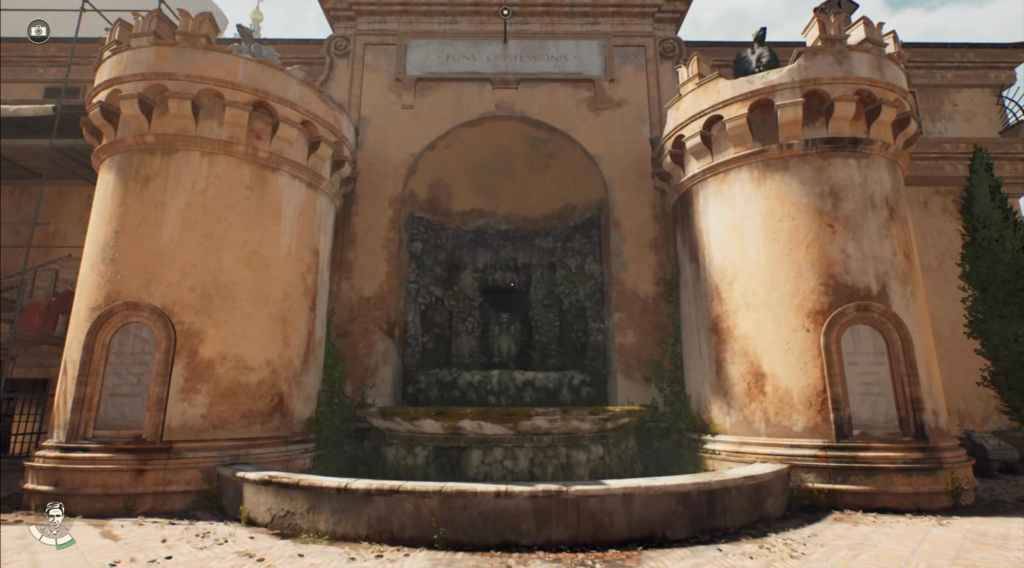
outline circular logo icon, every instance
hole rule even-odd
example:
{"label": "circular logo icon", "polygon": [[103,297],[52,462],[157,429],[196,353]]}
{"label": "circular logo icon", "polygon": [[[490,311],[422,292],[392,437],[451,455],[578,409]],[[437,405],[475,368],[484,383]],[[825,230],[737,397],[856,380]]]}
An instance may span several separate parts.
{"label": "circular logo icon", "polygon": [[50,39],[50,25],[45,20],[39,19],[35,19],[29,23],[27,32],[28,38],[32,43],[38,44],[42,44],[46,42]]}
{"label": "circular logo icon", "polygon": [[506,6],[502,6],[499,10],[499,16],[506,20],[510,19],[512,15],[512,11],[510,7]]}

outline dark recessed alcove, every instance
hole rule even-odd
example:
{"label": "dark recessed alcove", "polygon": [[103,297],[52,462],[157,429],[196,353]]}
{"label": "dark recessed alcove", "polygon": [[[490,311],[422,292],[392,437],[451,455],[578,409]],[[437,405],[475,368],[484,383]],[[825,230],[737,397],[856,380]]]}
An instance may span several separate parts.
{"label": "dark recessed alcove", "polygon": [[600,404],[607,400],[607,328],[604,297],[604,271],[601,262],[601,216],[599,211],[576,223],[553,224],[550,228],[515,229],[485,226],[466,228],[446,225],[420,216],[411,215],[406,226],[409,257],[403,361],[403,401],[407,404],[473,404],[478,405],[557,404]]}

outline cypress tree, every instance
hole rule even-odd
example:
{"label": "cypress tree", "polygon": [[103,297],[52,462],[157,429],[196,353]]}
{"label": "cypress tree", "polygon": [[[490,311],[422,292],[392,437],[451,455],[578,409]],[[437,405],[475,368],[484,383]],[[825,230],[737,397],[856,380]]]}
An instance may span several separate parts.
{"label": "cypress tree", "polygon": [[990,389],[997,395],[1001,410],[1020,426],[1024,426],[1024,222],[1010,204],[1008,196],[1003,192],[1001,180],[995,176],[992,158],[984,149],[976,147],[971,162],[968,183],[960,199],[963,244],[959,260],[961,288],[965,295],[962,301],[965,309],[965,334],[978,342],[976,352],[985,361],[978,384]]}

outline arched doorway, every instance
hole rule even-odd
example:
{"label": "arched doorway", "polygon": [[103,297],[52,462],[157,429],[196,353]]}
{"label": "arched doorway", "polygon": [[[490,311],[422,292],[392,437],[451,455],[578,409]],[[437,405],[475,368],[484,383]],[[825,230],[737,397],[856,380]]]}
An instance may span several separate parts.
{"label": "arched doorway", "polygon": [[516,117],[488,117],[459,125],[433,141],[413,163],[406,181],[403,231],[405,289],[402,352],[401,398],[408,405],[523,406],[555,406],[604,404],[608,402],[610,332],[607,318],[606,220],[607,192],[604,178],[592,157],[573,138],[543,123]]}

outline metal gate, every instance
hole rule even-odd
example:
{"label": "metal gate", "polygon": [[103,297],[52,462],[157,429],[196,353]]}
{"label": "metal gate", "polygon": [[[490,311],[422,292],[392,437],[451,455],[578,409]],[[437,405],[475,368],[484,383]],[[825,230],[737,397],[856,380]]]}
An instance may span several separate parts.
{"label": "metal gate", "polygon": [[47,405],[49,380],[45,379],[18,379],[8,378],[4,383],[4,389],[0,411],[0,457],[28,457],[36,448],[45,434],[45,413]]}

